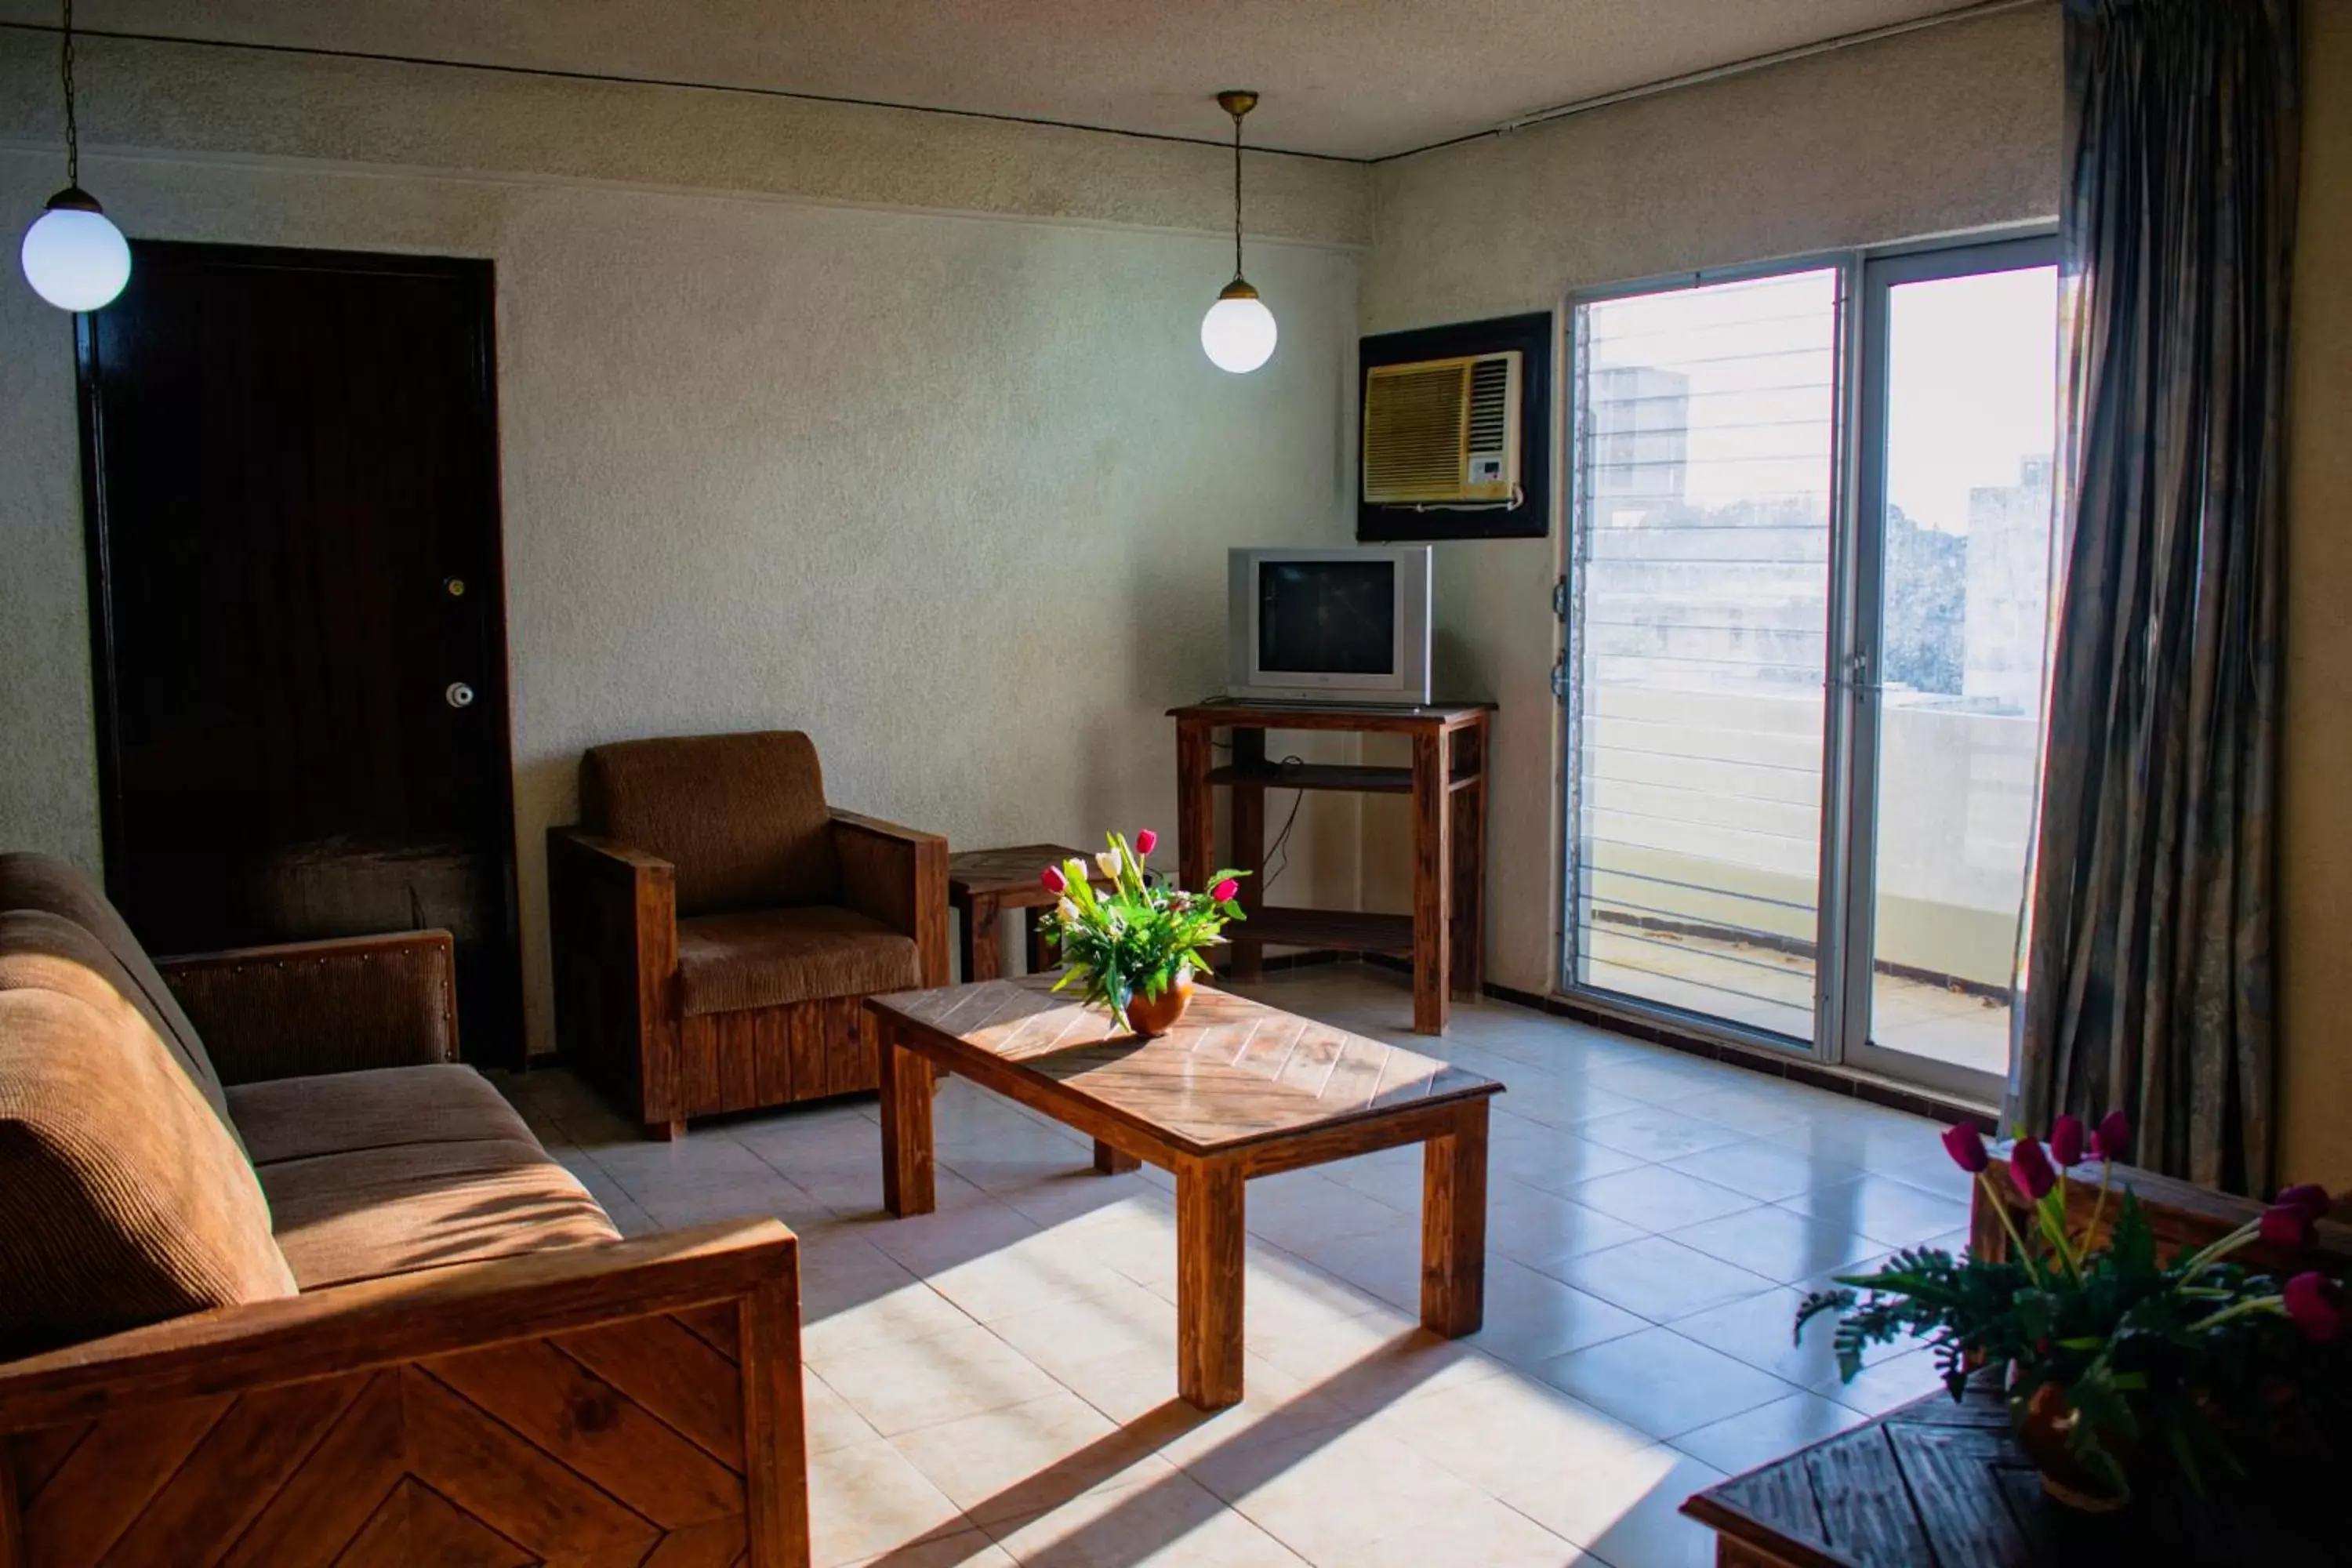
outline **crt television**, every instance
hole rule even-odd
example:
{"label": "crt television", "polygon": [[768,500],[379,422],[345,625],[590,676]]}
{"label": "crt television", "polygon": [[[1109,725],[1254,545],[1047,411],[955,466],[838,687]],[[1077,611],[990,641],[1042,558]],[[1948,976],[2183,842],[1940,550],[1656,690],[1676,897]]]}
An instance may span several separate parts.
{"label": "crt television", "polygon": [[1324,549],[1234,548],[1229,557],[1229,696],[1245,700],[1420,705],[1430,702],[1431,548],[1414,546]]}

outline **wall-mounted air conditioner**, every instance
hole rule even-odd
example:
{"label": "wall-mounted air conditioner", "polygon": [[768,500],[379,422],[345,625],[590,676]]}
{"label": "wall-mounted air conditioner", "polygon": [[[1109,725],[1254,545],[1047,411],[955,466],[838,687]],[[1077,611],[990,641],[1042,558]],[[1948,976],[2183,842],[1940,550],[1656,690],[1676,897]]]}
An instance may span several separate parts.
{"label": "wall-mounted air conditioner", "polygon": [[1512,504],[1520,499],[1522,353],[1512,352],[1370,366],[1366,374],[1361,473],[1364,502],[1374,505]]}

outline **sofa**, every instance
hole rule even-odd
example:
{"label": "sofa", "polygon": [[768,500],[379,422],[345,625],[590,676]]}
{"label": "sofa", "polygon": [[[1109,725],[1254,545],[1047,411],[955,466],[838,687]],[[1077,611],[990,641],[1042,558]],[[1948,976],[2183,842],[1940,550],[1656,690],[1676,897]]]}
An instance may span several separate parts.
{"label": "sofa", "polygon": [[770,731],[629,741],[589,749],[580,766],[581,824],[550,829],[546,845],[557,1042],[566,1063],[656,1139],[679,1136],[689,1118],[876,1089],[879,1058],[861,1007],[865,996],[949,983],[946,838],[830,806],[814,744],[801,731]]}
{"label": "sofa", "polygon": [[772,1218],[626,1238],[483,1077],[458,1062],[450,937],[429,931],[152,961],[100,891],[64,861],[0,854],[0,1568],[34,1564],[624,1563],[807,1563],[796,1239]]}

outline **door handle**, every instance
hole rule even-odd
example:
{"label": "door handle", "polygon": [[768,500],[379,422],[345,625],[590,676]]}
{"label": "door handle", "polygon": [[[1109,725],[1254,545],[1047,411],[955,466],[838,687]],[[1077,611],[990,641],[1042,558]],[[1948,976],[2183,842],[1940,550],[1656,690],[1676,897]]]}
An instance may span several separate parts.
{"label": "door handle", "polygon": [[445,700],[450,708],[461,710],[469,706],[476,700],[476,693],[469,685],[462,681],[449,683],[444,691]]}

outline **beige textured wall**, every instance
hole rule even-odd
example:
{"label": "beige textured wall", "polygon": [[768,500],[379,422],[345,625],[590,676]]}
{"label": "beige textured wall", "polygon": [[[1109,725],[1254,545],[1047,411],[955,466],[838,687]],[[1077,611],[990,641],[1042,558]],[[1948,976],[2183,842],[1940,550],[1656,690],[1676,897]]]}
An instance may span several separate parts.
{"label": "beige textured wall", "polygon": [[[985,845],[1173,822],[1173,739],[1161,710],[1222,683],[1225,546],[1347,537],[1362,174],[1350,166],[1279,159],[1255,209],[1297,241],[1254,243],[1249,269],[1281,319],[1281,351],[1263,373],[1230,378],[1200,354],[1197,319],[1230,271],[1215,150],[782,103],[687,94],[640,103],[625,89],[466,79],[423,71],[222,65],[96,46],[85,58],[87,183],[135,237],[488,256],[495,259],[517,821],[533,1043],[545,1047],[542,827],[572,817],[577,752],[604,738],[785,724],[814,732],[836,801]],[[0,840],[98,860],[69,321],[12,281],[0,289],[0,534],[6,678],[0,684]],[[60,179],[43,124],[46,61],[0,35],[0,211],[30,214]],[[1319,896],[1353,900],[1353,809],[1302,818],[1299,872]]]}
{"label": "beige textured wall", "polygon": [[[1676,271],[2047,217],[2056,212],[2061,100],[2059,36],[2055,5],[1936,28],[1610,108],[1380,166],[1375,190],[1377,237],[1362,281],[1365,331],[1379,331],[1559,306],[1571,289]],[[1561,731],[1547,678],[1559,644],[1549,596],[1561,560],[1558,528],[1550,539],[1439,545],[1437,573],[1439,655],[1449,691],[1499,700],[1489,865],[1488,977],[1506,985],[1544,993],[1557,979]],[[1366,907],[1402,908],[1402,866],[1377,847],[1402,831],[1385,800],[1367,805]]]}
{"label": "beige textured wall", "polygon": [[2281,838],[2281,1014],[2284,1051],[2281,1177],[2352,1187],[2352,815],[2347,811],[2347,780],[2352,780],[2352,5],[2305,5],[2303,159],[2293,300],[2286,589],[2286,667]]}

